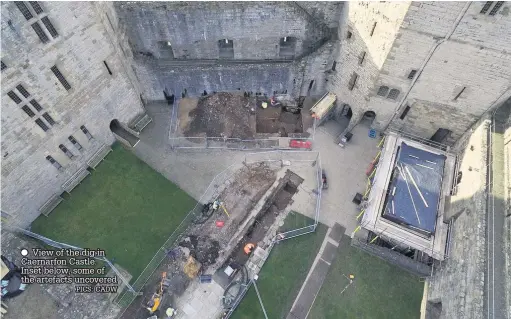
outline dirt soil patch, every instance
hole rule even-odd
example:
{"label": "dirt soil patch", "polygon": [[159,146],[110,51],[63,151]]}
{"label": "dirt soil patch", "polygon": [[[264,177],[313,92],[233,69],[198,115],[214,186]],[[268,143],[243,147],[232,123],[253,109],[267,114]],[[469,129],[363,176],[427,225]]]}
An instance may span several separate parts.
{"label": "dirt soil patch", "polygon": [[193,257],[204,267],[214,264],[219,256],[220,245],[218,241],[212,239],[208,236],[202,236],[190,235],[180,242],[178,246],[189,249],[189,254]]}
{"label": "dirt soil patch", "polygon": [[302,133],[303,129],[301,113],[299,112],[294,113],[286,111],[281,107],[274,107],[270,106],[265,109],[258,107],[256,113],[256,133],[278,133],[280,136],[285,137],[292,133]]}
{"label": "dirt soil patch", "polygon": [[198,99],[194,98],[183,98],[179,100],[179,110],[178,114],[179,120],[179,125],[182,130],[183,131],[187,131],[189,129],[190,121],[194,118],[190,116],[190,113],[197,108],[198,103]]}
{"label": "dirt soil patch", "polygon": [[291,203],[292,196],[297,192],[298,187],[303,181],[303,179],[293,172],[288,170],[285,176],[280,180],[279,184],[268,198],[261,210],[257,215],[254,221],[232,252],[232,253],[221,268],[222,269],[229,265],[235,265],[237,268],[243,266],[250,257],[244,252],[243,247],[249,243],[256,245],[264,238],[269,228],[274,222],[279,214],[283,212],[287,206]]}
{"label": "dirt soil patch", "polygon": [[250,111],[255,109],[256,102],[254,97],[249,97],[242,94],[222,92],[199,98],[198,103],[194,109],[192,102],[186,101],[182,107],[180,102],[179,118],[181,126],[185,136],[192,137],[200,136],[236,138],[246,139],[253,138],[255,134],[255,113]]}
{"label": "dirt soil patch", "polygon": [[[223,209],[218,209],[207,222],[200,227],[193,230],[192,234],[197,235],[202,235],[207,234],[214,240],[219,242],[222,249],[226,249],[226,246],[250,213],[253,208],[274,182],[276,178],[276,173],[266,165],[260,163],[247,166],[240,170],[233,176],[231,184],[220,194],[219,198],[222,202],[229,216],[228,218]],[[216,226],[216,221],[224,221],[224,226],[220,228]]]}

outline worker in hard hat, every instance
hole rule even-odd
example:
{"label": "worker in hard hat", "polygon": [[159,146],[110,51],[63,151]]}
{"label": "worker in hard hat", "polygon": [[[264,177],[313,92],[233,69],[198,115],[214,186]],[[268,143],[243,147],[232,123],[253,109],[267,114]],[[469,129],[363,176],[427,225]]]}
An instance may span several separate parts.
{"label": "worker in hard hat", "polygon": [[170,307],[166,309],[166,314],[167,318],[171,318],[177,314],[177,312],[174,308]]}
{"label": "worker in hard hat", "polygon": [[150,313],[151,314],[155,313],[158,309],[160,305],[161,299],[160,297],[156,297],[148,302],[148,307],[146,308]]}
{"label": "worker in hard hat", "polygon": [[246,244],[244,248],[244,252],[248,255],[250,255],[255,247],[256,246],[252,243],[247,243],[249,244]]}

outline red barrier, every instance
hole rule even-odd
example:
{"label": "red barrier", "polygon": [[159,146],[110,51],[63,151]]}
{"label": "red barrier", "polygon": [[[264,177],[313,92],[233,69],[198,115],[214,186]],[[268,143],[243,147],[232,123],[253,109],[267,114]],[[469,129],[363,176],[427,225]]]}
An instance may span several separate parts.
{"label": "red barrier", "polygon": [[366,171],[366,175],[369,176],[372,172],[374,168],[375,164],[371,163],[370,164],[367,170]]}
{"label": "red barrier", "polygon": [[291,140],[289,144],[290,147],[293,148],[300,148],[311,149],[312,147],[312,142],[307,140],[308,141],[298,140]]}

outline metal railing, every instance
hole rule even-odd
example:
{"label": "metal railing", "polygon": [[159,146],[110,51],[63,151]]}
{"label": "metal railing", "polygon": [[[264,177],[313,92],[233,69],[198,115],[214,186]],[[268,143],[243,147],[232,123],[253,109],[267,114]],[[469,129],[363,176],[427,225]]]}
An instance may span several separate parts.
{"label": "metal railing", "polygon": [[[134,289],[137,293],[141,291],[153,274],[161,264],[167,255],[167,251],[175,246],[180,239],[181,235],[185,232],[195,218],[202,213],[203,204],[213,199],[218,197],[223,190],[222,185],[235,174],[237,170],[242,166],[239,162],[231,165],[214,177],[201,197],[194,207],[188,213],[179,225],[171,234],[160,248],[155,254],[151,260],[139,276],[132,285]],[[122,308],[127,308],[135,299],[137,295],[125,290],[114,302]]]}
{"label": "metal railing", "polygon": [[[203,204],[217,198],[224,189],[226,182],[235,175],[238,170],[242,167],[242,163],[235,163],[228,167],[223,171],[215,176],[195,206],[186,216],[180,224],[172,233],[161,247],[156,253],[146,267],[132,285],[136,293],[131,292],[126,290],[114,301],[117,305],[126,310],[135,299],[151,277],[161,264],[166,257],[166,252],[174,247],[179,241],[182,235],[192,223],[196,216],[202,213]],[[315,168],[317,177],[316,188],[317,199],[314,213],[315,215],[313,224],[307,226],[277,234],[267,249],[269,255],[275,244],[281,241],[314,232],[317,226],[319,217],[322,181],[321,174],[321,165],[319,156],[319,152],[309,151],[284,151],[279,150],[275,151],[249,153],[245,154],[244,163],[246,165],[258,163],[269,163],[283,162],[288,161],[292,165],[310,165]],[[240,295],[241,297],[235,301],[234,306],[230,309],[228,313],[232,314],[250,287],[249,283]]]}
{"label": "metal railing", "polygon": [[420,143],[431,147],[436,148],[449,153],[450,151],[450,146],[430,140],[424,138],[417,135],[415,135],[411,133],[405,132],[401,130],[393,128],[390,128],[389,131],[398,133],[401,136]]}
{"label": "metal railing", "polygon": [[220,149],[243,150],[290,150],[297,149],[290,146],[291,140],[308,141],[313,141],[313,136],[307,137],[273,137],[257,139],[226,138],[220,137],[195,137],[175,136],[168,139],[172,149]]}
{"label": "metal railing", "polygon": [[[319,152],[281,151],[272,151],[270,152],[247,153],[245,157],[245,163],[267,162],[272,163],[278,162],[289,161],[292,163],[307,164],[316,167],[316,175],[317,179],[315,192],[317,197],[314,214],[314,222],[310,225],[283,232],[277,234],[266,249],[268,253],[265,261],[261,267],[261,270],[264,266],[264,263],[268,260],[275,245],[283,241],[301,236],[307,234],[315,232],[319,221],[320,206],[322,187],[322,171]],[[235,311],[252,285],[252,279],[247,285],[243,286],[241,292],[231,308],[224,314],[223,319],[228,319]]]}
{"label": "metal railing", "polygon": [[179,131],[179,104],[176,100],[172,109],[171,117],[168,136],[171,149],[220,149],[243,150],[290,150],[297,149],[290,146],[291,140],[306,141],[313,142],[317,123],[316,119],[314,119],[313,128],[313,132],[311,136],[305,137],[298,135],[287,137],[280,137],[276,136],[263,138],[242,138],[212,137],[206,136],[192,137],[184,136]]}

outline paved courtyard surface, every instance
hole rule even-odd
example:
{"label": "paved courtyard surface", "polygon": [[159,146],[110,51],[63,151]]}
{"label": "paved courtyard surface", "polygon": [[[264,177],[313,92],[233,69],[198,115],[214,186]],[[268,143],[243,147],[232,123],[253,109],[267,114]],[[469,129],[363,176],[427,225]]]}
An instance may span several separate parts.
{"label": "paved courtyard surface", "polygon": [[147,107],[148,114],[154,119],[144,130],[141,134],[139,143],[133,151],[140,158],[156,170],[175,183],[193,197],[198,200],[215,176],[234,163],[241,163],[244,157],[244,153],[235,151],[217,150],[202,150],[198,149],[192,150],[171,150],[169,143],[169,139],[170,119],[172,115],[172,107],[164,103],[160,104],[152,104]]}
{"label": "paved courtyard surface", "polygon": [[[330,227],[335,227],[337,232],[351,234],[357,225],[355,218],[359,212],[352,200],[356,193],[364,193],[367,179],[365,173],[368,166],[378,151],[377,146],[380,137],[373,139],[368,136],[370,124],[362,122],[352,130],[353,136],[344,149],[337,145],[338,135],[348,126],[348,121],[338,122],[331,120],[316,129],[313,149],[320,152],[321,164],[327,175],[329,188],[322,191],[321,206],[319,221]],[[153,120],[142,133],[140,142],[134,150],[136,155],[176,184],[196,199],[200,198],[214,177],[232,165],[242,163],[247,153],[242,151],[199,149],[188,150],[184,149],[171,149],[169,141],[170,120],[173,114],[172,107],[165,104],[153,104],[146,107]],[[215,283],[210,285],[199,285],[188,300],[180,300],[177,305],[180,310],[179,318],[190,318],[209,314],[218,315],[221,311],[221,287]],[[324,267],[323,274],[319,274],[325,259],[331,261],[335,254],[338,240],[330,239],[322,248],[309,274],[307,282],[303,287],[301,295],[297,298],[295,306],[302,307],[306,315],[314,298],[323,283],[313,279],[324,278],[328,269]],[[299,187],[301,195],[293,197],[293,202],[290,209],[301,212],[305,215],[314,218],[316,204],[318,197],[315,191],[317,180],[314,169],[295,167],[296,172],[305,180]]]}
{"label": "paved courtyard surface", "polygon": [[[322,191],[321,206],[319,221],[331,227],[337,222],[346,229],[346,234],[351,234],[357,225],[355,217],[360,213],[356,205],[351,201],[357,192],[363,194],[366,188],[367,178],[365,173],[370,163],[378,152],[377,146],[380,137],[370,138],[368,134],[370,127],[368,123],[361,123],[352,130],[353,136],[349,143],[343,149],[336,144],[339,135],[347,125],[347,123],[340,123],[331,120],[316,129],[313,146],[314,150],[320,152],[321,164],[326,173],[329,187]],[[295,209],[306,214],[314,211],[297,208]]]}
{"label": "paved courtyard surface", "polygon": [[[366,169],[378,151],[377,146],[379,137],[373,139],[368,136],[369,124],[362,122],[353,129],[353,137],[344,149],[336,144],[338,136],[348,124],[348,121],[338,122],[331,120],[316,129],[314,144],[314,150],[321,153],[321,164],[327,175],[329,188],[322,193],[321,210],[319,221],[331,227],[337,222],[346,228],[346,234],[351,234],[357,225],[355,218],[358,213],[357,206],[351,202],[357,192],[364,193],[366,185]],[[172,106],[163,103],[147,105],[147,110],[153,121],[144,130],[141,135],[141,140],[134,150],[136,155],[176,184],[193,197],[198,200],[214,177],[219,173],[234,163],[242,163],[246,153],[242,151],[200,149],[188,150],[184,149],[170,150],[169,139],[170,119],[172,115]],[[302,185],[304,189],[308,189],[309,196],[295,199],[292,209],[299,211],[310,217],[314,217],[314,207],[317,197],[312,191],[316,183],[309,182]]]}
{"label": "paved courtyard surface", "polygon": [[197,279],[188,288],[189,291],[193,291],[193,293],[183,295],[183,298],[179,298],[175,306],[178,312],[176,319],[193,318],[219,318],[224,311],[222,304],[222,300],[224,292],[223,287],[213,281],[207,284],[200,284]]}

